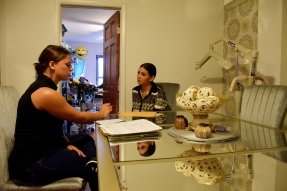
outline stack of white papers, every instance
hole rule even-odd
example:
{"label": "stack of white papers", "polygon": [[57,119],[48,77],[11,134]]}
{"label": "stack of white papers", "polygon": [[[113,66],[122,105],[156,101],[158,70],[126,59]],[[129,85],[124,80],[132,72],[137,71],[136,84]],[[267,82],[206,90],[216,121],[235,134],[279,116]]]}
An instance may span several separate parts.
{"label": "stack of white papers", "polygon": [[103,123],[99,125],[100,128],[105,135],[112,136],[125,135],[136,134],[153,132],[157,132],[161,130],[162,130],[162,128],[154,123],[146,119],[140,119],[131,121],[118,122],[110,124]]}
{"label": "stack of white papers", "polygon": [[100,120],[96,121],[97,124],[102,125],[107,125],[116,123],[125,121],[122,119],[106,119],[104,120]]}

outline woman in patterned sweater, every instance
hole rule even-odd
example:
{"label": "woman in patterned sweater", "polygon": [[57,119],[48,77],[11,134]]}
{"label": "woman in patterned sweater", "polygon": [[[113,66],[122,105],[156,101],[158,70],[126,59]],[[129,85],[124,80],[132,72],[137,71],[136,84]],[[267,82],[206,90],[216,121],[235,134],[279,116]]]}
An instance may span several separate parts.
{"label": "woman in patterned sweater", "polygon": [[[132,98],[133,102],[132,111],[162,111],[166,110],[167,105],[167,101],[166,99],[164,90],[160,87],[156,85],[153,81],[156,75],[156,68],[153,64],[149,63],[144,63],[139,67],[137,75],[137,81],[138,85],[132,89]],[[144,142],[137,142],[137,148],[140,155],[145,157],[150,156],[155,152],[156,145],[154,141],[146,141]],[[162,113],[158,113],[154,119],[155,124],[162,124],[165,120],[165,115]]]}
{"label": "woman in patterned sweater", "polygon": [[149,63],[144,63],[139,67],[137,75],[137,80],[138,86],[134,87],[132,90],[132,98],[133,102],[132,111],[162,111],[166,110],[167,105],[167,101],[166,99],[164,90],[153,82],[156,76],[156,68],[153,64]]}

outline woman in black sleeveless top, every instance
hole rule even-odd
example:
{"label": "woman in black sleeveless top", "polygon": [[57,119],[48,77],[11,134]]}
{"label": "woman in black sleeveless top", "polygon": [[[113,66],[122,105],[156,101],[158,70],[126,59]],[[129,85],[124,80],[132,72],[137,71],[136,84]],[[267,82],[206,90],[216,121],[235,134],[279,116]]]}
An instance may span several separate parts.
{"label": "woman in black sleeveless top", "polygon": [[47,184],[60,179],[71,177],[82,177],[88,181],[92,191],[97,190],[97,173],[87,164],[93,164],[92,162],[96,156],[96,150],[93,138],[84,134],[65,137],[62,129],[64,120],[72,121],[78,123],[89,123],[105,117],[111,112],[112,108],[110,104],[104,104],[99,112],[94,113],[90,112],[82,112],[77,110],[67,103],[63,96],[57,90],[57,84],[62,80],[68,80],[72,69],[70,52],[61,46],[49,45],[41,53],[38,60],[39,62],[34,64],[36,72],[36,80],[32,83],[19,100],[17,114],[14,146],[9,158],[9,172],[10,178],[18,184],[25,184],[40,185]]}

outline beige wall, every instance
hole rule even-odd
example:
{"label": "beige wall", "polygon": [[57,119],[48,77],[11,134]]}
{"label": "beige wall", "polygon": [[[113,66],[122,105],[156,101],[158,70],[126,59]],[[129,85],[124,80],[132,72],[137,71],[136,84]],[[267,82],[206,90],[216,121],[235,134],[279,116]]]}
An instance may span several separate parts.
{"label": "beige wall", "polygon": [[38,56],[41,50],[47,45],[55,42],[55,11],[55,2],[47,0],[40,1],[36,0],[27,0],[29,1],[15,0],[11,1],[3,0],[6,5],[5,10],[4,33],[0,35],[0,36],[5,35],[4,47],[5,47],[4,63],[1,63],[1,76],[2,84],[15,86],[22,93],[26,87],[34,80],[35,72],[32,64],[37,61]]}
{"label": "beige wall", "polygon": [[282,40],[282,47],[281,52],[282,56],[281,71],[281,77],[280,84],[285,85],[287,85],[287,77],[286,73],[287,69],[287,53],[286,55],[287,49],[287,15],[287,1],[285,0],[286,1],[282,1],[282,12],[283,10],[282,17],[282,32],[281,36]]}
{"label": "beige wall", "polygon": [[[212,60],[207,62],[202,69],[195,71],[195,62],[200,60],[207,53],[209,44],[223,35],[223,0],[212,1],[208,0],[184,0],[180,1],[172,0],[153,0],[148,1],[136,0],[101,0],[97,1],[91,0],[84,1],[76,0],[0,0],[1,6],[1,25],[0,34],[1,46],[5,48],[1,53],[0,63],[1,79],[2,84],[15,86],[22,93],[33,80],[35,75],[33,65],[42,49],[49,44],[59,44],[60,24],[60,3],[93,6],[111,6],[122,7],[121,51],[120,88],[120,110],[131,110],[131,88],[136,85],[136,73],[139,65],[144,62],[153,62],[158,68],[158,75],[155,81],[177,82],[181,84],[181,92],[193,84],[201,86],[210,86],[220,93],[222,84],[206,84],[199,82],[203,77],[214,78],[221,78],[221,68]],[[281,53],[281,48],[286,49],[286,39],[283,44],[284,36],[282,32],[282,14],[286,16],[282,10],[282,0],[271,1],[265,0],[259,0],[259,26],[258,37],[259,60],[258,67],[263,74],[274,76],[277,84],[287,83],[282,71],[286,66],[286,57]]]}
{"label": "beige wall", "polygon": [[[182,1],[168,0],[146,1],[133,0],[127,2],[127,26],[126,49],[126,93],[127,97],[131,95],[131,89],[136,85],[136,76],[139,65],[145,62],[152,62],[157,66],[158,72],[155,82],[178,82],[181,86],[181,92],[193,84],[201,86],[211,86],[215,88],[219,91],[221,90],[221,84],[204,84],[200,83],[200,79],[204,76],[211,77],[222,77],[220,66],[215,63],[214,60],[210,60],[201,70],[195,71],[195,63],[204,57],[208,51],[209,43],[221,37],[223,30],[223,0],[212,1],[208,0],[196,0]],[[131,99],[127,99],[126,110],[131,110]]]}
{"label": "beige wall", "polygon": [[252,186],[253,184],[252,190],[255,191],[269,191],[273,190],[280,191],[285,191],[287,186],[286,177],[287,164],[284,162],[279,161],[269,156],[260,153],[253,155],[253,157],[254,162],[253,163],[253,176],[257,178],[252,179]]}
{"label": "beige wall", "polygon": [[258,18],[258,50],[259,52],[258,69],[263,75],[273,76],[275,80],[274,84],[280,84],[281,74],[282,54],[281,50],[282,46],[282,2],[285,0],[277,0],[273,1],[265,0],[258,0],[258,7],[259,11]]}
{"label": "beige wall", "polygon": [[[156,81],[176,82],[180,83],[182,91],[192,84],[203,86],[210,86],[219,91],[221,84],[204,84],[199,81],[204,76],[215,78],[221,77],[221,69],[215,62],[210,61],[199,71],[194,70],[195,62],[199,60],[207,53],[209,43],[221,37],[223,33],[223,0],[145,0],[122,0],[96,1],[88,0],[84,1],[76,0],[0,0],[0,39],[2,50],[0,54],[0,72],[1,83],[5,85],[13,85],[22,93],[34,79],[35,74],[33,65],[42,49],[49,44],[59,43],[60,26],[59,21],[59,2],[79,5],[83,4],[104,6],[123,5],[122,14],[121,64],[120,91],[120,110],[131,110],[131,88],[136,85],[136,73],[139,65],[144,62],[153,62],[159,69]],[[274,76],[277,84],[287,84],[286,75],[282,72],[286,70],[286,58],[283,54],[286,50],[286,24],[282,27],[282,22],[286,22],[286,10],[286,1],[282,0],[259,0],[259,26],[258,36],[259,62],[258,66],[263,74]],[[285,8],[282,9],[282,1]],[[281,33],[283,29],[285,36]]]}
{"label": "beige wall", "polygon": [[0,51],[0,86],[1,84],[1,69],[3,68],[2,64],[3,65],[5,58],[5,53],[6,49],[5,45],[4,41],[5,43],[5,33],[6,35],[5,30],[5,7],[6,5],[5,0],[0,0],[0,22],[2,26],[0,28],[0,42],[2,49],[2,51]]}
{"label": "beige wall", "polygon": [[[184,1],[166,0],[148,1],[134,0],[120,1],[121,0],[105,1],[53,0],[28,0],[24,1],[20,0],[1,0],[7,3],[5,19],[6,22],[4,35],[6,35],[6,53],[4,57],[5,62],[1,63],[1,75],[2,83],[15,86],[22,93],[26,88],[34,79],[34,70],[32,64],[37,61],[37,58],[40,52],[46,45],[59,42],[60,19],[59,12],[59,3],[95,6],[122,6],[122,36],[120,82],[120,110],[131,110],[131,97],[130,99],[131,88],[136,85],[136,74],[138,66],[143,62],[149,61],[155,63],[159,71],[156,80],[160,81],[179,82],[183,90],[192,84],[203,85],[209,85],[199,83],[201,76],[216,77],[221,77],[221,68],[211,60],[203,69],[195,72],[194,67],[195,62],[202,58],[207,52],[209,43],[215,39],[219,38],[222,33],[223,11],[223,4],[222,0],[211,1],[207,0],[200,1],[194,0]],[[220,90],[220,84],[212,84],[215,88]]]}

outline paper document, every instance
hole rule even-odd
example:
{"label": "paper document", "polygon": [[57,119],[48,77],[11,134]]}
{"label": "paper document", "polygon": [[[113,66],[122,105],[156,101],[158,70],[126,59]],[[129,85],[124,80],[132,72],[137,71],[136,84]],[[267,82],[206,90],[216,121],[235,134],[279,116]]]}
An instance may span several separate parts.
{"label": "paper document", "polygon": [[105,135],[113,136],[122,135],[136,134],[143,133],[154,132],[162,130],[162,128],[154,123],[145,119],[139,119],[137,120],[129,121],[114,123],[115,124],[101,125],[99,126],[102,131]]}
{"label": "paper document", "polygon": [[97,120],[96,123],[102,125],[107,125],[116,123],[125,121],[122,119],[107,119],[105,120]]}

